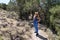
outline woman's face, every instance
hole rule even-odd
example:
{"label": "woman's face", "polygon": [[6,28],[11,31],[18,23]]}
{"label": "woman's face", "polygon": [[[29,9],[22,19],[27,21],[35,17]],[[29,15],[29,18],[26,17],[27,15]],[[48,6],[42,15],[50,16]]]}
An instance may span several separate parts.
{"label": "woman's face", "polygon": [[36,17],[38,14],[38,12],[35,12]]}

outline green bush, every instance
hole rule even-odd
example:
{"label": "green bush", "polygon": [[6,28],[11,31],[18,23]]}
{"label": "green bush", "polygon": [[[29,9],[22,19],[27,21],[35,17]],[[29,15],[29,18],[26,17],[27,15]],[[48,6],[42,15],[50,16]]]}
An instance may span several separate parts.
{"label": "green bush", "polygon": [[0,40],[2,40],[1,36],[0,35]]}
{"label": "green bush", "polygon": [[7,5],[3,3],[1,3],[0,5],[0,9],[1,8],[5,10],[6,10]]}
{"label": "green bush", "polygon": [[54,27],[57,32],[57,35],[60,36],[60,5],[55,5],[57,6],[53,7],[49,10],[51,13],[50,17],[50,21]]}

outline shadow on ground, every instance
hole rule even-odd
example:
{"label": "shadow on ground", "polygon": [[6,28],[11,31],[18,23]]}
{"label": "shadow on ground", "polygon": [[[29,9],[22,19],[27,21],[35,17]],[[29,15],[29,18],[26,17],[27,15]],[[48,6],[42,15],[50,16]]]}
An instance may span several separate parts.
{"label": "shadow on ground", "polygon": [[38,35],[36,36],[43,40],[48,40],[48,39],[40,35]]}

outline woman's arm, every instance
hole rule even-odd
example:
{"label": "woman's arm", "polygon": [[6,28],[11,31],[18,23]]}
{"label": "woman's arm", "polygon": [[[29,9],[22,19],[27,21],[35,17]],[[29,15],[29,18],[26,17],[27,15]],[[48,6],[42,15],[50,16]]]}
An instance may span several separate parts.
{"label": "woman's arm", "polygon": [[40,18],[38,14],[37,20],[38,18],[38,22],[40,22]]}
{"label": "woman's arm", "polygon": [[36,17],[36,16],[35,14],[33,17],[33,21]]}

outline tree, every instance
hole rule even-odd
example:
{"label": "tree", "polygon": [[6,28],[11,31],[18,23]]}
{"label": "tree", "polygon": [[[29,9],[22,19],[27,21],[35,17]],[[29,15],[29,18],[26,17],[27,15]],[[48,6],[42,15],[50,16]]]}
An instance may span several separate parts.
{"label": "tree", "polygon": [[[60,18],[60,5],[55,5],[57,6],[53,7],[50,9],[49,10],[51,13],[50,17],[50,21],[53,26],[57,32],[56,33],[58,36],[59,38],[60,34],[60,20],[59,22]],[[52,27],[51,26],[51,28],[52,28]],[[58,39],[59,40],[60,38]]]}
{"label": "tree", "polygon": [[12,11],[18,11],[19,10],[19,6],[18,8],[17,4],[15,0],[10,0],[9,4],[8,2],[7,10]]}
{"label": "tree", "polygon": [[[28,14],[33,12],[31,11],[36,11],[36,10],[38,7],[38,1],[36,0],[16,0],[18,7],[19,5],[20,16],[23,17],[20,15],[24,15],[25,12],[26,15],[30,15]],[[28,19],[27,17],[26,19]]]}
{"label": "tree", "polygon": [[7,5],[3,3],[1,3],[0,5],[0,9],[1,8],[5,10],[6,10]]}

